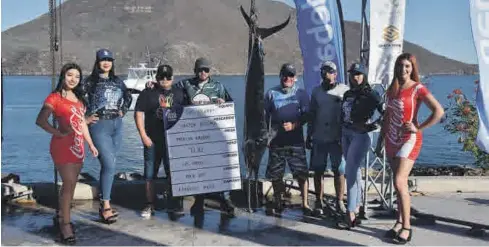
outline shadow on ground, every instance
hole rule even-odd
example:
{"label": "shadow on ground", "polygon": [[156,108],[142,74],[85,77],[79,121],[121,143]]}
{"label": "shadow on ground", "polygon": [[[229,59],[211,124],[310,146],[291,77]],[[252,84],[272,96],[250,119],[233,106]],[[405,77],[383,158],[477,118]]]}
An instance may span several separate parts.
{"label": "shadow on ground", "polygon": [[[46,244],[48,245],[59,244],[59,237],[57,229],[53,225],[53,219],[54,211],[52,208],[36,207],[30,207],[2,204],[2,245],[33,245]],[[97,224],[93,222],[79,221],[74,221],[76,231],[77,245],[91,246],[130,245],[162,245],[162,244],[112,229],[105,225]]]}

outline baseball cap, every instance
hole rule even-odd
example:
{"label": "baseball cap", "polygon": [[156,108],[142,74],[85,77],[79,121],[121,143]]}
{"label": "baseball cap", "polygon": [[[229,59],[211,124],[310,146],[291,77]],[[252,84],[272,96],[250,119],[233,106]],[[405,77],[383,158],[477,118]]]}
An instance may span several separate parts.
{"label": "baseball cap", "polygon": [[173,70],[171,66],[166,64],[164,65],[162,65],[158,66],[156,75],[155,77],[157,81],[161,80],[165,78],[169,79],[170,78],[173,76]]}
{"label": "baseball cap", "polygon": [[337,68],[334,62],[330,61],[326,61],[324,62],[323,62],[321,66],[321,70],[324,70],[329,73],[336,72],[337,70]]}
{"label": "baseball cap", "polygon": [[103,48],[101,49],[100,49],[96,52],[96,56],[97,60],[101,60],[106,59],[114,60],[113,54],[110,50]]}
{"label": "baseball cap", "polygon": [[280,72],[280,76],[295,76],[296,74],[296,70],[294,66],[292,64],[288,63],[284,63],[281,67]]}
{"label": "baseball cap", "polygon": [[197,59],[196,59],[195,63],[194,70],[203,69],[201,68],[206,68],[210,69],[211,67],[211,63],[208,59],[201,57]]}
{"label": "baseball cap", "polygon": [[361,63],[355,63],[351,64],[351,65],[348,71],[348,72],[353,73],[351,72],[356,72],[361,73],[365,75],[367,74],[365,66]]}

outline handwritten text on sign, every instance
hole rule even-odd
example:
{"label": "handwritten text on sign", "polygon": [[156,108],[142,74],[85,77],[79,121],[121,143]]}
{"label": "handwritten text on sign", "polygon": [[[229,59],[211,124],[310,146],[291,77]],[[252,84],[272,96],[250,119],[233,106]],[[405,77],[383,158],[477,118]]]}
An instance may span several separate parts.
{"label": "handwritten text on sign", "polygon": [[174,196],[181,196],[224,191],[241,189],[241,182],[237,139],[234,109],[234,103],[225,103],[220,105],[205,105],[185,107],[181,116],[174,126],[166,131],[168,150],[172,180],[172,192]]}

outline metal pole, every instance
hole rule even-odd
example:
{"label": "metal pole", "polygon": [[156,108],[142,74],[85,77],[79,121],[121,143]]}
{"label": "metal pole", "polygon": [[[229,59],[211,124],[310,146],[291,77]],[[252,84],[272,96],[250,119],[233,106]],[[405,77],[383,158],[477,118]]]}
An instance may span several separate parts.
{"label": "metal pole", "polygon": [[365,12],[366,10],[367,0],[362,0],[362,4],[361,23],[361,41],[360,48],[360,62],[367,66],[368,68],[368,54],[369,46],[368,48],[369,38],[369,33],[367,29],[367,25],[368,26]]}
{"label": "metal pole", "polygon": [[364,38],[365,28],[363,14],[365,10],[366,0],[362,0],[362,6],[361,11],[362,9],[361,16],[361,32],[360,49],[360,62],[363,62],[363,54],[364,44],[365,36]]}
{"label": "metal pole", "polygon": [[[50,60],[51,70],[51,91],[55,90],[56,82],[56,56],[55,52],[57,51],[56,40],[56,17],[55,8],[56,0],[48,0],[50,17],[49,30],[50,42],[49,46],[50,48],[51,62]],[[54,185],[53,187],[56,200],[55,205],[55,215],[53,219],[53,222],[56,227],[59,223],[58,219],[59,211],[59,205],[58,182],[58,174],[55,165],[53,170],[54,174]],[[53,115],[52,122],[53,126],[56,127],[56,120]]]}
{"label": "metal pole", "polygon": [[[364,218],[367,218],[368,202],[368,195],[369,171],[370,167],[369,156],[369,152],[367,152],[365,166],[364,177],[365,179],[364,183],[363,198],[363,212],[361,212]],[[366,20],[364,17],[365,10],[366,6],[366,1],[368,0],[362,0],[361,27],[360,55],[359,53],[359,55],[361,63],[366,64],[364,60],[365,60],[364,54],[365,48],[365,33],[366,29],[365,28]]]}

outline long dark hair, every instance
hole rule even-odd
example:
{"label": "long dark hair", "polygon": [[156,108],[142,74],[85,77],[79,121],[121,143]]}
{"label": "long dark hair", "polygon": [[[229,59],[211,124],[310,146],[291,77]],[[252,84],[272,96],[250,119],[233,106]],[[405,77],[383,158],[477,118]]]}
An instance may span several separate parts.
{"label": "long dark hair", "polygon": [[359,89],[370,88],[370,86],[368,82],[368,77],[367,75],[362,73],[363,75],[363,80],[361,84],[356,83],[352,83],[353,79],[354,81],[353,77],[354,75],[350,73],[350,74],[348,78],[349,85],[351,89]]}
{"label": "long dark hair", "polygon": [[56,87],[53,92],[53,93],[57,93],[61,94],[65,83],[65,80],[66,74],[69,70],[74,69],[78,70],[79,74],[80,74],[80,78],[79,82],[76,87],[72,90],[75,95],[79,101],[80,101],[85,105],[87,105],[87,103],[84,97],[83,98],[84,92],[82,86],[82,80],[83,80],[81,67],[78,64],[74,63],[66,63],[62,68],[60,72],[59,77],[58,83]]}
{"label": "long dark hair", "polygon": [[387,92],[391,95],[396,95],[399,93],[400,87],[399,79],[402,77],[402,64],[401,64],[403,60],[408,60],[412,65],[411,80],[418,82],[420,81],[419,77],[419,73],[417,60],[415,56],[409,53],[403,53],[396,58],[394,69],[394,75],[390,86],[389,87]]}

